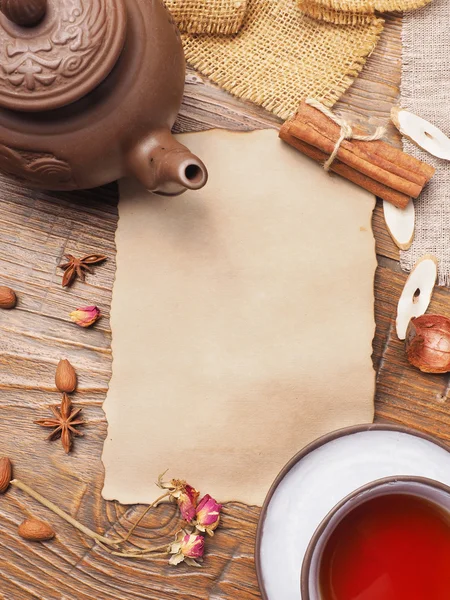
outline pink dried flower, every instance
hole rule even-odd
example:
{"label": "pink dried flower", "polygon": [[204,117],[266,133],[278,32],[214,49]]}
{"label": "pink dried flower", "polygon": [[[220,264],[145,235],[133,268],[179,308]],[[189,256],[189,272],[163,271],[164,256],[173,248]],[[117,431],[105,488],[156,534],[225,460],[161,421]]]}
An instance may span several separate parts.
{"label": "pink dried flower", "polygon": [[205,540],[203,536],[199,535],[191,534],[186,534],[183,538],[181,542],[181,551],[186,558],[192,558],[197,559],[203,557],[204,551]]}
{"label": "pink dried flower", "polygon": [[210,535],[213,535],[214,530],[218,527],[220,520],[220,512],[222,508],[222,505],[218,503],[208,494],[203,497],[203,498],[198,505],[196,510],[195,523],[196,527],[199,531],[206,532]]}
{"label": "pink dried flower", "polygon": [[159,477],[157,486],[161,488],[161,489],[168,490],[170,497],[177,502],[182,516],[185,521],[189,523],[194,519],[199,495],[198,491],[183,480],[172,479],[169,483],[163,480],[164,474]]}
{"label": "pink dried flower", "polygon": [[190,522],[194,519],[196,512],[196,506],[199,495],[199,492],[193,487],[186,483],[183,487],[180,493],[176,499],[182,516],[185,521]]}
{"label": "pink dried flower", "polygon": [[202,559],[204,552],[205,539],[202,535],[187,533],[183,530],[177,534],[174,542],[169,547],[168,552],[172,555],[169,561],[170,565],[175,565],[179,564],[183,561],[192,566],[200,566],[197,560]]}
{"label": "pink dried flower", "polygon": [[81,327],[88,327],[95,323],[99,318],[101,314],[97,306],[85,306],[77,309],[69,314],[72,321]]}

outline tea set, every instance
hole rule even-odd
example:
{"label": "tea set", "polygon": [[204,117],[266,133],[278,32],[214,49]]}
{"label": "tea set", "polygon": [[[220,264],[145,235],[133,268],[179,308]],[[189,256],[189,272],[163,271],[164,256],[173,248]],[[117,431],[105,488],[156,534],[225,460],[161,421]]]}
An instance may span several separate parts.
{"label": "tea set", "polygon": [[[322,594],[320,582],[321,563],[331,535],[336,529],[358,506],[376,497],[404,494],[429,502],[442,513],[447,537],[450,520],[450,452],[446,446],[433,438],[410,428],[384,424],[370,424],[345,428],[323,436],[300,451],[282,470],[274,482],[264,502],[258,527],[255,557],[259,584],[263,600],[339,600],[343,596]],[[353,600],[401,600],[404,596],[372,590],[356,596],[344,596]],[[428,600],[445,600],[440,598],[429,596]],[[420,595],[413,599],[427,600]]]}
{"label": "tea set", "polygon": [[160,0],[0,0],[0,170],[31,186],[51,190],[73,190],[97,187],[127,176],[134,176],[149,190],[168,195],[178,194],[187,189],[199,189],[207,182],[207,171],[203,163],[172,136],[171,131],[182,102],[185,73],[185,60],[179,33],[170,14]]}
{"label": "tea set", "polygon": [[[171,130],[180,108],[184,89],[185,63],[180,36],[170,14],[160,0],[0,0],[0,170],[29,186],[51,190],[76,190],[97,187],[127,176],[134,176],[150,191],[167,195],[177,195],[188,189],[199,189],[206,184],[208,176],[205,164],[172,136]],[[426,436],[405,428],[383,425],[368,425],[346,429],[325,436],[304,449],[288,463],[274,482],[263,507],[258,529],[256,552],[257,571],[263,600],[318,600],[322,597],[319,588],[320,561],[333,528],[355,507],[368,498],[400,491],[430,499],[450,512],[450,454],[444,446]]]}

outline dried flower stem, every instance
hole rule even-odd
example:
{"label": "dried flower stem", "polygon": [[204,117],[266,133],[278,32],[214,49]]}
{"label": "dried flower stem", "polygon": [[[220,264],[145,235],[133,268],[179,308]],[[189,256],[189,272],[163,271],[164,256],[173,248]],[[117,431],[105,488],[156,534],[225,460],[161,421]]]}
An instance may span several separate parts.
{"label": "dried flower stem", "polygon": [[164,545],[152,548],[144,548],[138,551],[129,551],[134,555],[144,555],[148,554],[162,550],[165,550],[165,554],[167,554],[168,543],[164,544]]}
{"label": "dried flower stem", "polygon": [[108,546],[117,547],[121,542],[121,540],[116,538],[109,539],[91,530],[77,521],[50,501],[45,498],[26,484],[17,479],[12,479],[10,484],[20,489],[36,500],[80,531],[89,537]]}
{"label": "dried flower stem", "polygon": [[121,539],[121,543],[126,543],[132,535],[135,530],[150,510],[151,508],[155,507],[164,499],[170,496],[172,492],[167,492],[161,496],[146,508],[145,510],[139,518],[130,529],[126,535],[126,536]]}
{"label": "dried flower stem", "polygon": [[[155,557],[167,557],[167,544],[159,547],[151,548],[140,551],[125,551],[121,552],[117,551],[113,551],[110,547],[106,546],[102,543],[98,542],[99,546],[100,546],[111,555],[124,557],[129,558],[144,558],[151,554]],[[159,552],[159,550],[164,550],[164,552]]]}
{"label": "dried flower stem", "polygon": [[127,558],[142,559],[146,559],[162,557],[166,557],[166,559],[168,555],[167,552],[161,553],[153,553],[151,558],[148,554],[134,554],[115,552],[110,552],[110,554],[117,556],[125,557]]}

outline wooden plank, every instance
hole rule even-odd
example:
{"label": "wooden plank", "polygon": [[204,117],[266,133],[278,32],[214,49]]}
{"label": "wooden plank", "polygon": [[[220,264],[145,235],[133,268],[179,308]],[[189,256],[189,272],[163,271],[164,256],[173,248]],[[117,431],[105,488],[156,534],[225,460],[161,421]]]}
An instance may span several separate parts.
{"label": "wooden plank", "polygon": [[[377,368],[376,414],[378,420],[388,420],[392,422],[404,423],[435,436],[446,442],[450,442],[449,376],[445,374],[441,375],[424,374],[409,364],[406,358],[404,343],[397,339],[395,328],[395,319],[398,300],[406,278],[405,274],[381,265],[377,271],[375,290],[377,299],[376,310],[377,333],[374,343],[374,362]],[[436,288],[428,312],[441,314],[450,318],[450,292],[448,288]]]}
{"label": "wooden plank", "polygon": [[[114,235],[117,223],[117,187],[72,194],[52,194],[27,190],[1,176],[0,209],[0,284],[10,285],[19,293],[19,305],[15,311],[0,311],[0,453],[13,457],[16,476],[29,483],[96,531],[124,530],[143,509],[101,501],[103,474],[101,451],[108,429],[102,408],[111,371],[109,311],[115,267]],[[38,599],[102,600],[117,599],[182,600],[226,599],[253,600],[259,598],[253,563],[253,548],[259,509],[234,503],[226,506],[221,529],[209,541],[204,569],[170,568],[164,559],[135,563],[108,555],[21,492],[13,490],[0,499],[0,556],[2,562],[0,596],[6,600]],[[380,261],[376,283],[376,309],[377,333],[374,342],[374,363],[379,371],[376,402],[377,419],[410,424],[448,440],[447,376],[424,376],[406,364],[402,345],[396,340],[393,325],[396,302],[405,277],[397,264],[398,252],[385,231],[379,207],[373,219]],[[400,71],[400,17],[389,17],[382,39],[361,76],[337,106],[348,119],[372,125],[387,122],[389,111],[397,96]],[[231,97],[192,71],[188,72],[185,101],[176,126],[177,132],[222,127],[240,130],[278,126],[279,120],[260,108]],[[77,369],[80,387],[72,400],[82,408],[87,424],[84,438],[77,441],[73,455],[65,456],[57,442],[44,442],[45,432],[32,421],[48,414],[48,405],[60,401],[54,386],[54,371],[59,358],[68,358]],[[82,284],[78,282],[68,291],[60,288],[61,272],[57,267],[65,251],[78,255],[92,251],[104,252],[110,259]],[[170,539],[178,526],[173,507],[162,507],[150,513],[137,531],[138,543]],[[52,522],[59,533],[55,541],[45,544],[29,544],[17,537],[17,525],[30,513]],[[78,305],[97,303],[105,315],[93,331],[84,331],[68,322],[68,313]],[[449,291],[439,289],[432,306],[443,313],[449,304]]]}

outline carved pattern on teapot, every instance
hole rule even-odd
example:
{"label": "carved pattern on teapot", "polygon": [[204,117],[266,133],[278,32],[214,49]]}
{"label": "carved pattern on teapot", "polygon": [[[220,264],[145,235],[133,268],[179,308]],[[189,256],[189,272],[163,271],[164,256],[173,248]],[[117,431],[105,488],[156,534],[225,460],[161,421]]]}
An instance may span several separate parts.
{"label": "carved pattern on teapot", "polygon": [[[64,80],[70,79],[85,71],[94,58],[98,58],[99,50],[102,46],[108,27],[107,0],[60,0],[61,4],[59,7],[60,17],[46,35],[36,39],[16,38],[0,25],[0,90],[7,85],[12,89],[20,89],[22,93],[32,92],[36,95],[55,84],[62,89],[65,84]],[[114,15],[110,18],[114,22]]]}
{"label": "carved pattern on teapot", "polygon": [[74,182],[70,165],[66,162],[58,158],[51,154],[40,152],[33,152],[10,148],[4,145],[0,144],[0,169],[9,174],[32,183],[40,183],[43,177],[52,184],[69,188],[74,187]]}

